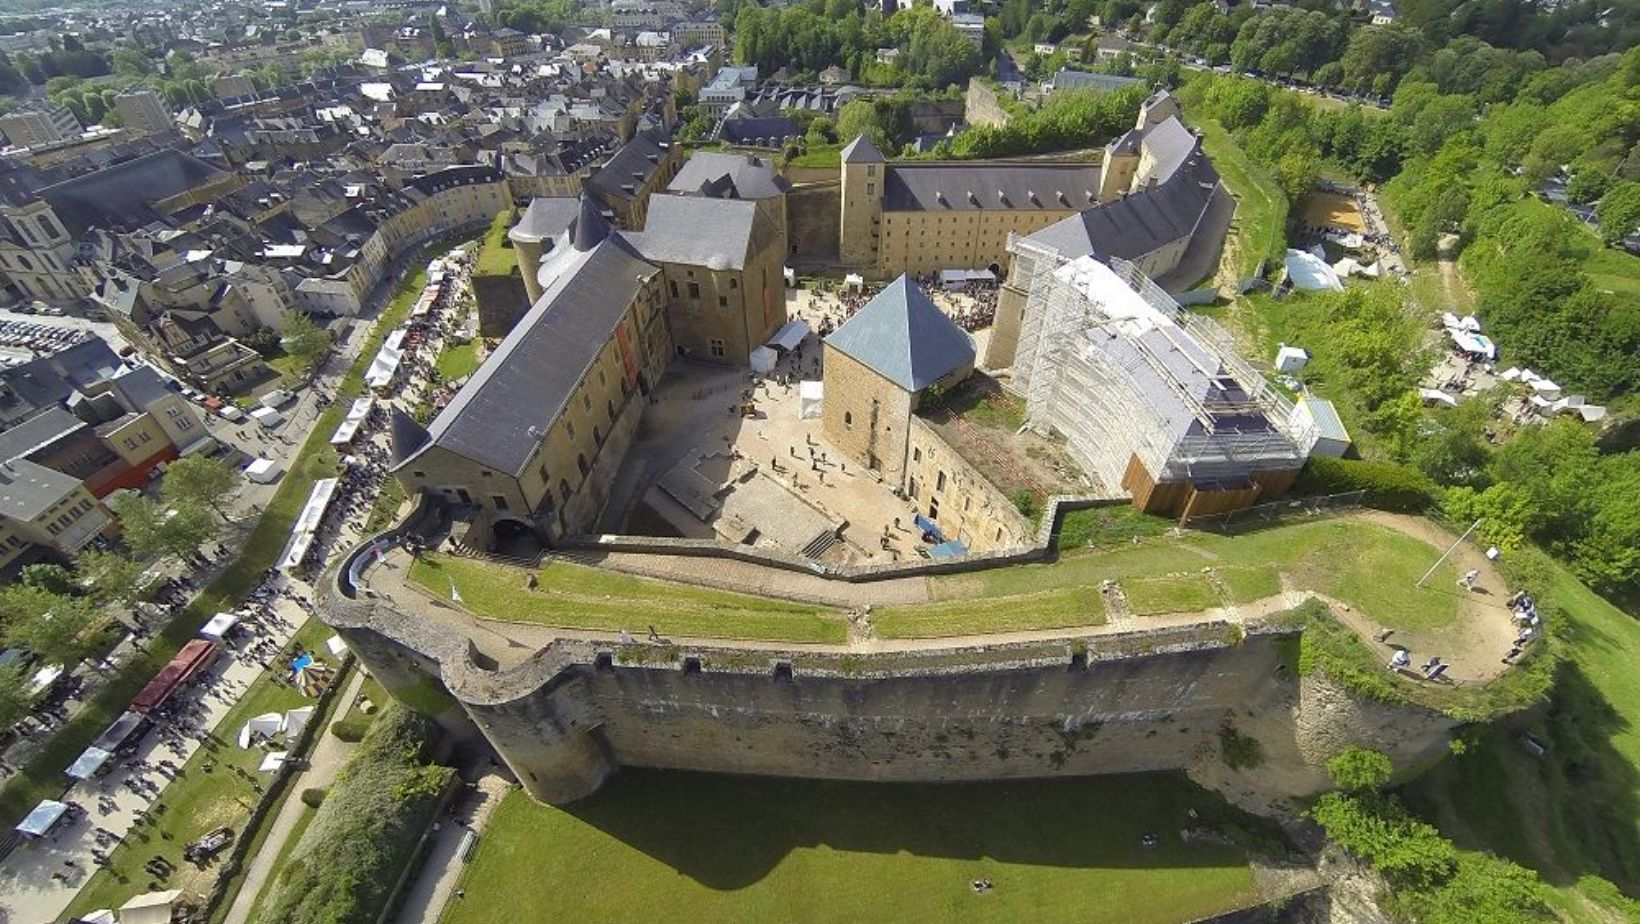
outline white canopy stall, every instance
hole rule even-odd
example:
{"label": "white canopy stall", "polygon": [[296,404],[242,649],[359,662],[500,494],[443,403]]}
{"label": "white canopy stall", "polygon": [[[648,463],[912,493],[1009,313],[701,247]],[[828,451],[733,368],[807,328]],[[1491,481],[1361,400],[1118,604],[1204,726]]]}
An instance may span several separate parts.
{"label": "white canopy stall", "polygon": [[767,374],[773,370],[778,360],[778,353],[769,346],[759,346],[751,351],[749,355],[749,363],[753,371],[762,374]]}
{"label": "white canopy stall", "polygon": [[266,754],[258,768],[259,772],[276,772],[281,768],[286,761],[289,755],[289,751],[277,751]]}
{"label": "white canopy stall", "polygon": [[315,482],[309,498],[294,526],[284,552],[277,566],[281,571],[296,567],[303,561],[339,483],[338,478],[326,478]]}
{"label": "white canopy stall", "polygon": [[815,419],[820,417],[823,411],[824,391],[824,382],[819,380],[807,380],[799,382],[799,419]]}
{"label": "white canopy stall", "polygon": [[338,446],[345,445],[351,442],[372,411],[374,403],[374,399],[370,397],[361,397],[353,401],[348,412],[330,440],[331,444]]}
{"label": "white canopy stall", "polygon": [[60,801],[47,799],[42,801],[15,827],[16,831],[29,838],[39,838],[45,836],[68,811],[68,805]]}
{"label": "white canopy stall", "polygon": [[314,715],[314,706],[305,706],[287,711],[283,717],[283,731],[288,736],[300,736]]}
{"label": "white canopy stall", "polygon": [[218,612],[200,630],[200,637],[222,644],[226,636],[239,621],[240,617],[233,613],[227,612]]}
{"label": "white canopy stall", "polygon": [[284,718],[281,713],[271,712],[252,717],[242,726],[237,735],[237,744],[242,749],[250,748],[260,741],[271,738],[284,730]]}
{"label": "white canopy stall", "polygon": [[95,746],[90,746],[78,756],[65,772],[70,779],[79,780],[87,780],[95,776],[113,755],[111,752]]}
{"label": "white canopy stall", "polygon": [[794,350],[800,345],[810,332],[810,328],[807,322],[801,319],[793,319],[785,325],[768,341],[767,345],[788,352]]}
{"label": "white canopy stall", "polygon": [[365,375],[365,383],[372,388],[383,388],[389,386],[404,355],[402,345],[407,332],[403,327],[391,332],[385,339],[383,345],[371,363]]}

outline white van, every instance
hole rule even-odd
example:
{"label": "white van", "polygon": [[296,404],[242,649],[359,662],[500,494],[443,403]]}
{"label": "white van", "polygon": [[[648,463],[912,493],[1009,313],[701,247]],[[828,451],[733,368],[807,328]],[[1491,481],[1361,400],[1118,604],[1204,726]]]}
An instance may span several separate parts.
{"label": "white van", "polygon": [[284,422],[284,417],[276,410],[270,407],[261,407],[252,411],[250,415],[260,426],[270,429],[278,426]]}
{"label": "white van", "polygon": [[216,412],[220,417],[228,421],[236,423],[243,422],[246,418],[246,414],[236,406],[231,404],[223,404]]}
{"label": "white van", "polygon": [[289,403],[295,399],[295,394],[287,390],[276,389],[261,396],[259,402],[264,408],[275,409]]}
{"label": "white van", "polygon": [[282,469],[277,462],[264,458],[256,458],[244,468],[244,473],[247,480],[259,484],[270,484],[277,480],[282,473]]}

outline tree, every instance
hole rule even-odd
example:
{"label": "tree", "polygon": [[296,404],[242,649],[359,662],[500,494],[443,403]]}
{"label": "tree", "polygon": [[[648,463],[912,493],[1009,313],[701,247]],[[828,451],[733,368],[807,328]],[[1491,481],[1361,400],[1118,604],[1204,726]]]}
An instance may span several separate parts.
{"label": "tree", "polygon": [[88,598],[56,594],[36,588],[19,585],[7,589],[0,597],[0,616],[4,621],[4,639],[6,644],[26,648],[49,662],[70,664],[82,657],[86,646],[82,636],[86,628],[98,615],[98,606]]}
{"label": "tree", "polygon": [[838,111],[836,129],[838,137],[848,142],[863,135],[872,141],[880,150],[892,148],[894,140],[877,120],[876,108],[871,100],[857,99],[849,102]]}
{"label": "tree", "polygon": [[1604,194],[1596,207],[1596,216],[1599,222],[1602,239],[1609,245],[1619,244],[1627,236],[1640,228],[1640,182],[1628,181],[1617,184]]}
{"label": "tree", "polygon": [[90,549],[80,553],[75,560],[77,572],[83,582],[88,583],[94,598],[105,601],[115,601],[128,605],[137,601],[143,588],[139,585],[143,570],[141,564],[118,552]]}
{"label": "tree", "polygon": [[162,487],[162,495],[165,500],[179,507],[203,505],[226,517],[222,504],[240,485],[243,477],[238,470],[214,459],[198,454],[184,457],[172,463],[166,470]]}
{"label": "tree", "polygon": [[65,595],[73,593],[75,589],[75,582],[73,573],[61,565],[53,563],[39,563],[25,566],[19,573],[19,580],[22,585],[54,594]]}
{"label": "tree", "polygon": [[297,310],[286,313],[282,321],[282,333],[281,344],[286,353],[297,360],[305,375],[311,373],[330,348],[331,338],[329,331],[316,325],[305,312]]}
{"label": "tree", "polygon": [[217,534],[219,524],[209,509],[193,503],[164,505],[131,491],[116,499],[112,506],[121,523],[125,541],[139,556],[173,558],[186,560],[196,556],[201,548]]}
{"label": "tree", "polygon": [[1393,772],[1393,766],[1388,756],[1378,751],[1351,746],[1327,762],[1328,775],[1339,788],[1352,792],[1380,790],[1389,780]]}
{"label": "tree", "polygon": [[32,678],[28,668],[24,664],[16,663],[6,666],[0,666],[0,730],[8,729],[31,713],[35,697],[29,692]]}

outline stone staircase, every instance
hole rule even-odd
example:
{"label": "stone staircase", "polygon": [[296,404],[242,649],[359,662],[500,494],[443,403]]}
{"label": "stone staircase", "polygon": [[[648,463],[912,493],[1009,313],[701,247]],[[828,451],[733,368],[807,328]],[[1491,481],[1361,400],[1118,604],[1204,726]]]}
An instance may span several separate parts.
{"label": "stone staircase", "polygon": [[818,534],[803,547],[799,554],[809,559],[820,560],[828,550],[840,544],[841,540],[836,530],[826,530]]}

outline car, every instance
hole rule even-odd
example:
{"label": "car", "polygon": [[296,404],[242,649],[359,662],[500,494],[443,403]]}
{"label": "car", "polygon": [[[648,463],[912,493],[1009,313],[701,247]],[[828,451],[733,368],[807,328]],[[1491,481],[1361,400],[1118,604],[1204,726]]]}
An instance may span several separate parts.
{"label": "car", "polygon": [[267,407],[262,407],[251,411],[250,416],[261,426],[268,429],[275,428],[284,422],[284,417],[277,410]]}
{"label": "car", "polygon": [[282,389],[276,389],[266,393],[260,397],[259,402],[264,408],[279,408],[295,400],[296,396],[293,392]]}
{"label": "car", "polygon": [[228,421],[236,423],[246,420],[246,414],[236,406],[231,404],[223,404],[216,412],[219,416]]}

